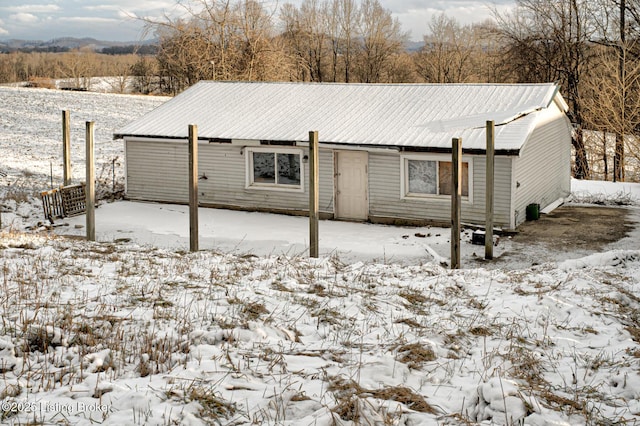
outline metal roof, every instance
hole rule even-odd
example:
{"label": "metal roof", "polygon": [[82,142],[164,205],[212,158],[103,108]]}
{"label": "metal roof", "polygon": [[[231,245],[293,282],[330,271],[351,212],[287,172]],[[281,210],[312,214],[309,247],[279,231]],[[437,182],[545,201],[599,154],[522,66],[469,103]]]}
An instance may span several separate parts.
{"label": "metal roof", "polygon": [[566,111],[566,105],[558,93],[557,84],[378,84],[231,82],[201,81],[142,117],[117,131],[113,138],[133,137],[188,138],[188,124],[197,124],[199,138],[210,139],[214,138],[283,141],[307,141],[309,131],[318,130],[320,143],[327,143],[441,149],[450,149],[452,137],[462,137],[464,150],[484,150],[486,141],[484,127],[487,120],[494,120],[496,124],[496,151],[518,151],[523,145],[541,113],[555,100],[561,108]]}

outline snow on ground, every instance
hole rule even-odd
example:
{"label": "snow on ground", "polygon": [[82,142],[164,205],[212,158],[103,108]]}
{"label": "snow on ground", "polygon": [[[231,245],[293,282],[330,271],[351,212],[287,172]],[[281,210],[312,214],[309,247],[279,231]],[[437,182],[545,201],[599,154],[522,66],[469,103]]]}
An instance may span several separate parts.
{"label": "snow on ground", "polygon": [[619,182],[580,180],[572,179],[572,196],[574,202],[584,202],[605,205],[603,204],[613,205],[640,204],[640,184],[629,182]]}
{"label": "snow on ground", "polygon": [[[96,120],[98,161],[108,165],[122,154],[122,143],[110,140],[112,130],[159,104],[163,99],[55,91],[0,88],[0,114],[2,230],[0,237],[0,374],[0,423],[5,424],[202,424],[355,425],[515,424],[536,425],[633,424],[640,422],[640,301],[638,297],[640,270],[640,233],[637,228],[622,242],[587,256],[564,255],[525,269],[504,261],[499,268],[470,268],[452,271],[440,266],[448,255],[448,228],[407,228],[323,221],[320,226],[322,257],[306,258],[306,218],[208,209],[200,210],[201,252],[188,253],[188,214],[185,206],[125,202],[103,203],[96,211],[99,243],[84,242],[83,215],[63,221],[53,234],[36,223],[43,220],[36,194],[49,186],[50,162],[59,162],[60,109],[71,109],[74,122],[74,174],[81,174],[85,119]],[[582,202],[612,199],[595,195],[596,183],[573,182]],[[637,198],[638,186],[603,188],[611,195],[623,190]],[[479,248],[468,243],[469,233],[463,239],[466,260]],[[59,186],[62,171],[54,165],[53,180]],[[511,248],[507,238],[496,247],[497,252]],[[121,163],[116,170],[116,187],[122,180]]]}

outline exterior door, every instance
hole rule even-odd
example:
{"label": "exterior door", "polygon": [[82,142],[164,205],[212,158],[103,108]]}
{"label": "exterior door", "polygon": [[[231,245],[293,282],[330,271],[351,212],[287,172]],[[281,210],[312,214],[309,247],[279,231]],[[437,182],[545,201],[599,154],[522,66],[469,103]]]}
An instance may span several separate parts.
{"label": "exterior door", "polygon": [[363,220],[368,220],[368,153],[361,151],[336,151],[336,159],[335,214],[338,219]]}

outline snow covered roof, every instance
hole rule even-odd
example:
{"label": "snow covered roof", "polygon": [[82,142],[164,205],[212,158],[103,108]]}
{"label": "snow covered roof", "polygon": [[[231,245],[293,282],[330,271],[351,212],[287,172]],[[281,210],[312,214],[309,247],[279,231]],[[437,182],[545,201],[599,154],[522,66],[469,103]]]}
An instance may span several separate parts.
{"label": "snow covered roof", "polygon": [[496,122],[496,151],[517,152],[522,146],[536,122],[537,115],[554,101],[566,112],[566,104],[559,94],[557,84],[358,84],[237,82],[201,81],[141,118],[125,126],[114,134],[115,139],[130,136],[148,137],[187,138],[189,124],[197,124],[200,139],[237,139],[283,141],[307,141],[309,131],[318,130],[320,143],[407,147],[437,149],[450,149],[452,137],[462,137],[464,150],[485,150],[485,124],[488,119]]}

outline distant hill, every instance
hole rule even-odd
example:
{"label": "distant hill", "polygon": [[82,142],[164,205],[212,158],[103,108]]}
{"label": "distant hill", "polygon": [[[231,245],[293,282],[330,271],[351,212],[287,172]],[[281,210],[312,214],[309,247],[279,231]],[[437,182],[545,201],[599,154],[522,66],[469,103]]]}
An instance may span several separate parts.
{"label": "distant hill", "polygon": [[[121,54],[132,53],[134,46],[139,54],[154,54],[158,39],[139,41],[128,41],[122,42],[98,40],[90,37],[81,38],[67,37],[60,37],[48,41],[36,40],[26,40],[16,39],[0,40],[0,53],[6,53],[15,51],[30,52],[63,52],[80,48],[90,48],[95,51],[111,54]],[[421,49],[425,43],[422,42],[410,41],[405,44],[406,51],[416,51]]]}
{"label": "distant hill", "polygon": [[410,41],[405,43],[405,49],[410,52],[417,51],[419,51],[424,46],[424,42],[420,41]]}
{"label": "distant hill", "polygon": [[148,46],[156,44],[158,40],[132,41],[127,41],[123,42],[99,40],[87,37],[83,38],[66,37],[62,37],[46,41],[38,40],[22,40],[18,39],[0,40],[0,52],[4,53],[16,51],[33,52],[62,52],[80,48],[89,48],[95,51],[99,52],[105,49],[113,49],[117,51],[122,48],[133,46]]}

